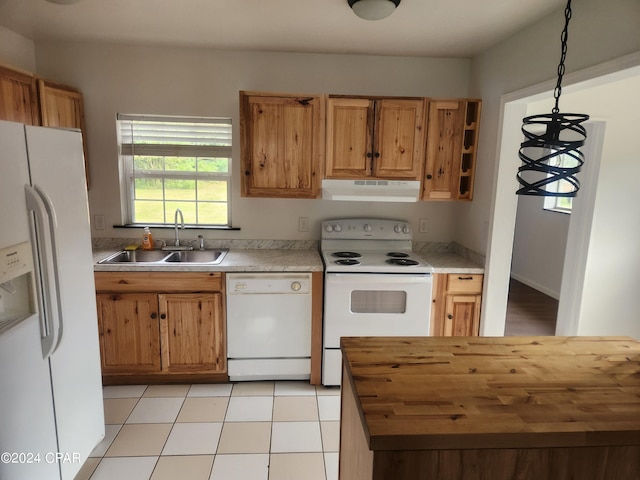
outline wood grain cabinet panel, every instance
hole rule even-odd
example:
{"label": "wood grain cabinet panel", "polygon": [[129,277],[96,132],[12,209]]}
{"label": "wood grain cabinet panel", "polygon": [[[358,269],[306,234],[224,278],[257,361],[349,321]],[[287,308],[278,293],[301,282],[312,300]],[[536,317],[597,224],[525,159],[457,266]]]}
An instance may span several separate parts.
{"label": "wood grain cabinet panel", "polygon": [[316,95],[295,95],[240,92],[241,159],[243,176],[242,189],[242,196],[266,197],[317,198],[320,192],[321,168],[324,145],[324,97]]}
{"label": "wood grain cabinet panel", "polygon": [[370,177],[386,179],[420,180],[423,166],[425,129],[424,124],[425,100],[421,98],[382,98],[334,97],[327,99],[327,125],[325,178],[356,178]]}
{"label": "wood grain cabinet panel", "polygon": [[428,120],[426,148],[426,163],[424,173],[422,199],[427,200],[472,200],[477,148],[481,101],[466,99],[430,99],[428,107]]}
{"label": "wood grain cabinet panel", "polygon": [[157,296],[153,294],[113,293],[97,294],[98,319],[102,367],[103,373],[125,373],[130,372],[141,373],[160,372],[161,368],[160,355],[160,332],[158,314],[158,301]]}
{"label": "wood grain cabinet panel", "polygon": [[40,117],[38,105],[37,86],[37,82],[34,76],[28,73],[15,70],[0,66],[0,120],[4,120],[22,123],[28,125],[40,125]]}
{"label": "wood grain cabinet panel", "polygon": [[483,274],[435,274],[433,288],[433,302],[431,314],[431,336],[479,336],[480,311],[482,296]]}
{"label": "wood grain cabinet panel", "polygon": [[103,380],[110,384],[138,382],[204,381],[227,380],[225,312],[223,274],[212,272],[95,272],[95,281],[97,292],[98,316],[101,346]]}
{"label": "wood grain cabinet panel", "polygon": [[164,369],[170,372],[218,371],[226,371],[226,360],[224,340],[223,322],[221,318],[222,306],[221,294],[161,294],[159,297],[162,341],[163,346],[162,353]]}

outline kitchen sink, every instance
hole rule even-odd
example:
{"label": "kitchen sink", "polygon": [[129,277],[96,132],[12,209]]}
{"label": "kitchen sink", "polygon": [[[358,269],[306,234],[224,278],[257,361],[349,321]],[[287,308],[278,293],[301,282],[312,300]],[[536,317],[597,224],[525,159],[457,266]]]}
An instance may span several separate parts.
{"label": "kitchen sink", "polygon": [[119,263],[144,263],[161,261],[170,254],[168,252],[151,250],[136,250],[132,251],[120,251],[98,262],[99,263],[106,263],[110,264]]}
{"label": "kitchen sink", "polygon": [[170,254],[164,261],[170,263],[174,262],[183,263],[198,263],[215,264],[220,263],[226,252],[222,250],[194,250],[190,251],[177,251]]}
{"label": "kitchen sink", "polygon": [[127,251],[120,251],[97,262],[100,264],[135,264],[139,263],[152,264],[170,264],[175,263],[215,265],[220,263],[228,251],[227,249],[218,249],[214,250],[173,251],[163,251],[159,250],[147,251],[143,250]]}

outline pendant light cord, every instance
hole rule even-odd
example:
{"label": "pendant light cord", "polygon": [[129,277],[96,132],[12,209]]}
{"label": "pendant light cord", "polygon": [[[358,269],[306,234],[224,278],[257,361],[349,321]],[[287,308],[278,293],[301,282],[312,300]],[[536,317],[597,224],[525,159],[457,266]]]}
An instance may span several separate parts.
{"label": "pendant light cord", "polygon": [[558,78],[556,86],[554,90],[555,106],[552,110],[552,113],[557,114],[559,111],[559,101],[562,90],[562,79],[565,72],[565,67],[564,63],[566,58],[568,34],[568,26],[572,15],[571,4],[571,0],[568,0],[565,10],[565,25],[561,35],[561,56],[557,71],[558,75]]}

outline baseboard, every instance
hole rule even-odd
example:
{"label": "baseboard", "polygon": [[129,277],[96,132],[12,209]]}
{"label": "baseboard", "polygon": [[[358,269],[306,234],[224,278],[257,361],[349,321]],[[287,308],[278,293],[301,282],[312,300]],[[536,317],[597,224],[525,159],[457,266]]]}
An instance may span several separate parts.
{"label": "baseboard", "polygon": [[549,289],[548,288],[526,278],[512,272],[510,277],[536,290],[557,300],[559,300],[560,295],[559,292],[556,292]]}

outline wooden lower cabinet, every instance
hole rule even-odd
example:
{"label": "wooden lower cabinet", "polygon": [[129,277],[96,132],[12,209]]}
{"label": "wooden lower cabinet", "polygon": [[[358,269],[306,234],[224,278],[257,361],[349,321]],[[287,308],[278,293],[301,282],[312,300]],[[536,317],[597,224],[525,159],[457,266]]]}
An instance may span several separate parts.
{"label": "wooden lower cabinet", "polygon": [[103,374],[108,373],[152,373],[161,371],[160,344],[160,333],[158,317],[158,302],[156,294],[134,293],[103,293],[97,295],[97,303],[102,369]]}
{"label": "wooden lower cabinet", "polygon": [[227,381],[225,314],[223,283],[222,273],[189,272],[172,273],[160,272],[95,272],[98,316],[103,383],[110,384],[143,382],[150,383],[162,383],[188,381]]}
{"label": "wooden lower cabinet", "polygon": [[205,294],[165,294],[159,295],[160,312],[160,326],[162,350],[162,365],[169,372],[205,372],[226,370],[225,338],[223,330],[224,323],[221,318],[222,306],[221,293]]}
{"label": "wooden lower cabinet", "polygon": [[431,317],[431,336],[477,336],[479,332],[480,311],[482,295],[483,274],[434,274],[433,301]]}

